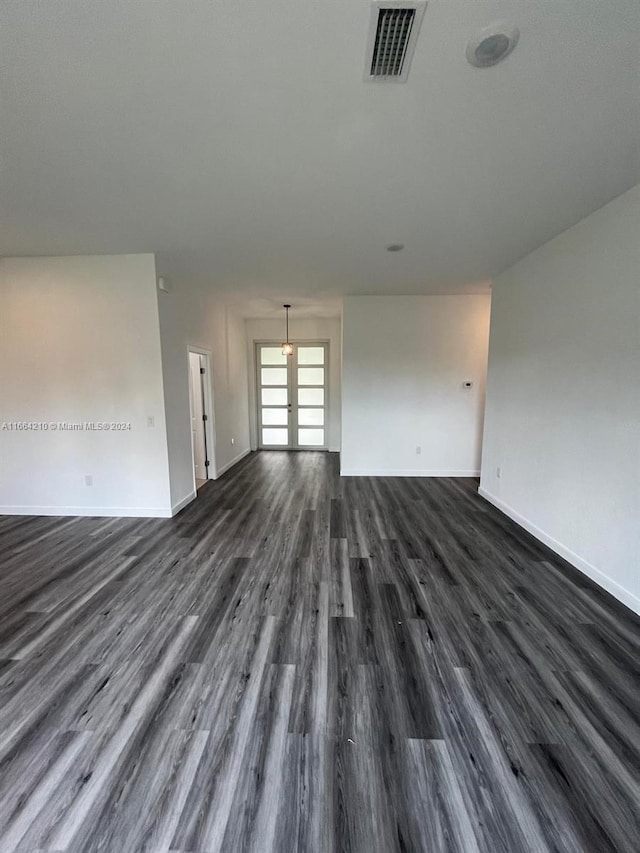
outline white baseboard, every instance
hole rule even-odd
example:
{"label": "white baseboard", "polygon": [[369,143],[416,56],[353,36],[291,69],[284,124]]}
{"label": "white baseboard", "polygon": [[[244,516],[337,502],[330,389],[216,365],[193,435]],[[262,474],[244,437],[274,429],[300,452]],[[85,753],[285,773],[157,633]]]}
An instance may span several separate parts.
{"label": "white baseboard", "polygon": [[0,515],[47,516],[115,517],[152,518],[150,517],[167,518],[171,517],[172,513],[170,507],[95,507],[73,506],[0,506]]}
{"label": "white baseboard", "polygon": [[171,507],[171,517],[176,515],[191,502],[196,498],[197,491],[193,490],[186,495],[186,496]]}
{"label": "white baseboard", "polygon": [[217,479],[223,474],[231,468],[240,461],[251,452],[251,448],[246,448],[229,462],[217,469],[215,475],[212,479]]}
{"label": "white baseboard", "polygon": [[640,599],[597,568],[546,533],[511,507],[482,487],[477,492],[485,499],[564,559],[578,569],[636,613],[640,614]]}
{"label": "white baseboard", "polygon": [[427,469],[381,469],[359,468],[341,468],[341,476],[355,476],[378,477],[384,477],[388,476],[399,477],[479,477],[480,473],[478,470],[449,470]]}

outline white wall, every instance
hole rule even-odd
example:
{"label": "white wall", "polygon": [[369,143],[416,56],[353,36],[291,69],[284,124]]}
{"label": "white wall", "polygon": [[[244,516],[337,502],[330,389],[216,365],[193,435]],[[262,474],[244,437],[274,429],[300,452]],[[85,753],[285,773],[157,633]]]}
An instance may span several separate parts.
{"label": "white wall", "polygon": [[[166,516],[170,511],[168,466],[154,257],[150,255],[0,259],[0,508],[1,513]],[[64,430],[14,431],[1,428],[1,424],[14,421],[52,424],[95,422],[131,423],[131,430],[87,431]],[[93,486],[85,486],[85,475],[93,476]]]}
{"label": "white wall", "polygon": [[[341,442],[341,318],[300,318],[290,317],[290,339],[296,341],[329,341],[329,396],[328,447],[330,451],[340,451]],[[249,376],[249,403],[251,434],[251,445],[254,450],[258,447],[257,428],[255,354],[255,341],[282,341],[284,330],[284,311],[282,320],[268,319],[255,319],[246,321],[248,349],[247,354],[250,367]]]}
{"label": "white wall", "polygon": [[209,379],[212,389],[215,444],[209,455],[212,462],[209,476],[217,477],[250,451],[248,415],[246,339],[244,321],[228,308],[222,296],[214,291],[171,280],[169,293],[158,292],[162,346],[162,359],[167,418],[171,491],[171,501],[174,512],[195,496],[194,489],[189,396],[189,370],[188,347],[193,346],[209,351],[211,356],[212,375]]}
{"label": "white wall", "polygon": [[[344,300],[343,335],[342,475],[390,475],[413,476],[477,475],[479,471],[488,341],[490,295],[458,295],[454,296],[396,296],[349,297]],[[465,379],[474,382],[472,390],[462,390]]]}
{"label": "white wall", "polygon": [[494,282],[488,392],[481,483],[482,494],[632,608],[640,610],[640,189],[636,187],[520,261]]}

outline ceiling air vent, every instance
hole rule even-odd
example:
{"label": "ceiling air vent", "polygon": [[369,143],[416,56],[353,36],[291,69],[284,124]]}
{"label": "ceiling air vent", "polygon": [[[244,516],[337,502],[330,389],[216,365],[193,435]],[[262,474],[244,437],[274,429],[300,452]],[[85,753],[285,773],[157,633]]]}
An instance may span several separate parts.
{"label": "ceiling air vent", "polygon": [[406,82],[420,27],[426,6],[426,2],[386,2],[378,0],[372,5],[370,27],[366,58],[365,79],[370,80],[397,82]]}

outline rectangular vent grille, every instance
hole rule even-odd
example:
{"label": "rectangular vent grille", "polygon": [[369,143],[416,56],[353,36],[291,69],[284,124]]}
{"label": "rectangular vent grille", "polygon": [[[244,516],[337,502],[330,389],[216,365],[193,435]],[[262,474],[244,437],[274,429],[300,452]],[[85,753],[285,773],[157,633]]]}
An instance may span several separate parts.
{"label": "rectangular vent grille", "polygon": [[365,80],[377,83],[403,83],[407,81],[419,34],[427,5],[426,0],[372,0],[365,58],[364,74]]}
{"label": "rectangular vent grille", "polygon": [[378,19],[370,70],[371,77],[402,77],[408,46],[416,14],[416,8],[396,8],[378,8]]}

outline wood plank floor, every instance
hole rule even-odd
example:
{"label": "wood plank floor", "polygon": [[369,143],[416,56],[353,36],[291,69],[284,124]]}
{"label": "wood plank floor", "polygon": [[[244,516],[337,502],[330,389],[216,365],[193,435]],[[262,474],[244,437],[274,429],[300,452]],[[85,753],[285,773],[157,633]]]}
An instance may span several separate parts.
{"label": "wood plank floor", "polygon": [[205,484],[194,503],[173,520],[0,517],[0,851],[186,851],[280,853],[512,853],[637,851],[640,847],[640,639],[639,620],[481,499],[470,479],[339,478],[336,454],[253,453],[220,480]]}

